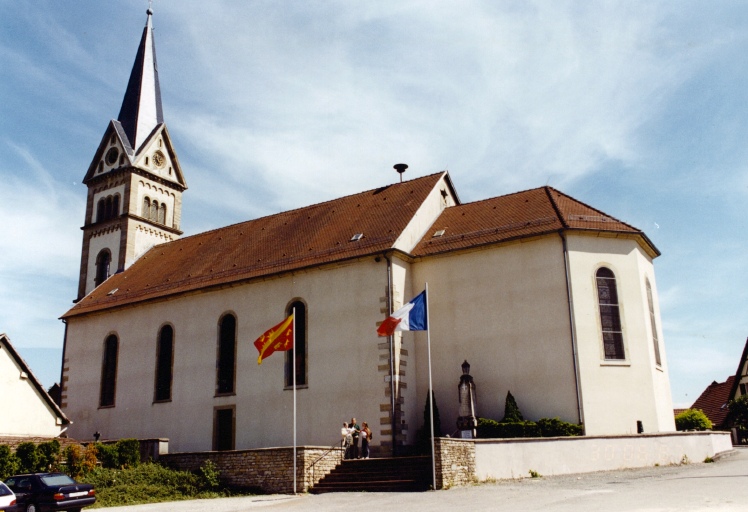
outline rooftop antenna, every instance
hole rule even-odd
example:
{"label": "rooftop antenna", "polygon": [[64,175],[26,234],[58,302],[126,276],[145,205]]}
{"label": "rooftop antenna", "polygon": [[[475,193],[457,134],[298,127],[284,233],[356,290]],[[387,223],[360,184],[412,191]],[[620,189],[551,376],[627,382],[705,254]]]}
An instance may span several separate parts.
{"label": "rooftop antenna", "polygon": [[402,183],[403,179],[403,174],[408,167],[408,165],[403,163],[399,163],[394,165],[393,168],[399,173],[400,177],[400,183]]}

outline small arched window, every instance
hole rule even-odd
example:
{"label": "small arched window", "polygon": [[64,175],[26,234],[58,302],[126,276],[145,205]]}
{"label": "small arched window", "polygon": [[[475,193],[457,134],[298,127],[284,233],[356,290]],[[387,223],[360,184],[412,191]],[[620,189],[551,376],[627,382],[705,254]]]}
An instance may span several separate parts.
{"label": "small arched window", "polygon": [[154,401],[166,401],[171,400],[171,393],[173,373],[173,363],[174,331],[171,325],[166,325],[161,328],[158,338],[156,366],[156,371],[155,394]]}
{"label": "small arched window", "polygon": [[231,314],[227,314],[220,319],[219,328],[218,352],[217,369],[217,383],[216,390],[217,394],[228,394],[234,392],[235,376],[236,348],[236,318]]}
{"label": "small arched window", "polygon": [[[307,341],[307,320],[306,305],[301,300],[296,300],[291,303],[287,310],[286,315],[294,314],[294,337],[296,366],[295,370],[296,378],[296,386],[305,386],[308,384],[307,379],[307,356],[308,352]],[[293,387],[293,375],[292,371],[293,363],[293,350],[289,350],[285,352],[285,366],[284,370],[286,387]]]}
{"label": "small arched window", "polygon": [[166,204],[162,203],[159,209],[158,216],[158,222],[161,224],[165,225],[166,221],[165,222],[166,214]]}
{"label": "small arched window", "polygon": [[145,218],[148,219],[150,215],[150,200],[148,196],[144,197],[141,215]]}
{"label": "small arched window", "polygon": [[661,366],[661,358],[660,351],[654,307],[652,291],[651,285],[648,278],[645,278],[645,282],[647,295],[650,318],[653,345],[656,365]]}
{"label": "small arched window", "polygon": [[159,206],[158,202],[154,200],[153,202],[152,200],[151,206],[150,213],[148,218],[153,221],[156,221],[158,217],[158,210]]}
{"label": "small arched window", "polygon": [[621,360],[625,359],[620,313],[620,307],[618,298],[616,281],[614,273],[610,269],[602,266],[596,273],[597,291],[603,341],[604,354],[605,360]]}
{"label": "small arched window", "polygon": [[96,259],[96,272],[94,284],[98,286],[102,283],[108,278],[110,274],[111,254],[108,249],[103,249],[105,250],[100,251]]}
{"label": "small arched window", "polygon": [[113,198],[111,195],[106,197],[106,203],[105,220],[110,220],[113,216]]}
{"label": "small arched window", "polygon": [[105,217],[106,215],[106,206],[105,201],[103,198],[98,201],[97,205],[97,209],[96,222],[101,222],[107,219]]}
{"label": "small arched window", "polygon": [[107,337],[104,344],[104,351],[102,365],[100,396],[100,407],[110,407],[115,405],[116,380],[117,372],[118,346],[118,340],[116,335],[112,334]]}
{"label": "small arched window", "polygon": [[112,206],[112,217],[110,218],[116,218],[119,214],[119,204],[120,198],[119,194],[115,194],[113,197]]}

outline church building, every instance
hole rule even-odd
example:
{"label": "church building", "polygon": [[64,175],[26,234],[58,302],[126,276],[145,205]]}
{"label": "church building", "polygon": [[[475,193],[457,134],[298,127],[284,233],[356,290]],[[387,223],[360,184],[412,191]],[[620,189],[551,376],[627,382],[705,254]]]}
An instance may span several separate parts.
{"label": "church building", "polygon": [[[675,430],[653,262],[660,252],[642,231],[548,186],[463,204],[448,172],[440,172],[187,237],[180,237],[181,195],[188,188],[163,118],[150,10],[118,119],[110,121],[83,181],[88,188],[78,294],[75,304],[62,318],[66,325],[63,360],[62,409],[71,420],[70,437],[86,440],[99,431],[103,438],[168,438],[171,452],[291,446],[295,395],[299,445],[329,446],[339,442],[341,424],[354,416],[374,431],[373,444],[386,454],[394,445],[414,445],[417,429],[422,426],[429,385],[429,356],[426,331],[402,332],[379,338],[376,326],[427,286],[433,387],[444,436],[455,434],[459,405],[457,389],[464,360],[469,362],[477,394],[476,415],[501,420],[506,394],[510,390],[526,419],[553,418],[583,424],[587,436]],[[290,351],[275,353],[258,364],[254,340],[295,311],[295,365]]]}

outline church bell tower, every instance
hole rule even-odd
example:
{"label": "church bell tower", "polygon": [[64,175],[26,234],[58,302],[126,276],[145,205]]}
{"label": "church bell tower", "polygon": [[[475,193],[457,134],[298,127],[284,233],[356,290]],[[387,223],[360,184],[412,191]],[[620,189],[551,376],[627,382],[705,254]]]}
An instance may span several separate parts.
{"label": "church bell tower", "polygon": [[118,117],[109,123],[83,181],[88,188],[85,218],[83,228],[83,244],[77,300],[81,299],[113,274],[130,266],[152,246],[177,239],[182,233],[180,229],[182,194],[187,187],[163,117],[152,23],[152,10],[148,9],[146,23]]}

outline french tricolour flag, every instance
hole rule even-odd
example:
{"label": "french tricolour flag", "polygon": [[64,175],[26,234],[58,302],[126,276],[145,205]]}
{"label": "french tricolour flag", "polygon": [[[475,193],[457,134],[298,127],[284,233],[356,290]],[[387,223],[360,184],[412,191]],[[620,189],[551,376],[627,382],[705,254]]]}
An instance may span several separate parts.
{"label": "french tricolour flag", "polygon": [[426,297],[426,292],[425,290],[401,308],[397,310],[378,327],[377,332],[380,337],[392,335],[396,331],[404,331],[427,330]]}

